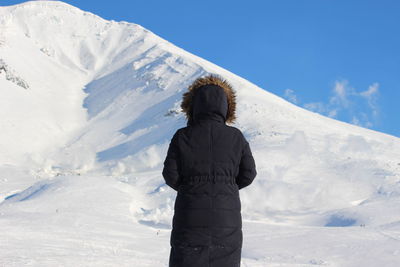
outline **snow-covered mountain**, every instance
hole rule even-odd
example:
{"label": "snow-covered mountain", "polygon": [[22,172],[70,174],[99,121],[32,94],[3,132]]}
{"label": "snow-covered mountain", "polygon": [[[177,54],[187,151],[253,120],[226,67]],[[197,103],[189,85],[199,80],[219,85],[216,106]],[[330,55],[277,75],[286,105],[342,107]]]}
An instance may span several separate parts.
{"label": "snow-covered mountain", "polygon": [[[169,238],[175,192],[164,184],[161,172],[169,142],[176,129],[187,125],[180,108],[181,98],[187,87],[195,78],[208,73],[216,73],[226,78],[236,89],[238,102],[237,127],[241,129],[250,143],[256,162],[258,175],[252,186],[241,191],[244,231],[243,266],[312,266],[316,265],[339,266],[400,266],[400,139],[392,136],[340,122],[300,108],[209,62],[179,48],[134,23],[109,21],[59,1],[33,1],[17,5],[0,7],[0,227],[5,230],[0,233],[0,266],[20,266],[24,264],[39,266],[168,266]],[[161,252],[154,256],[155,247]]]}

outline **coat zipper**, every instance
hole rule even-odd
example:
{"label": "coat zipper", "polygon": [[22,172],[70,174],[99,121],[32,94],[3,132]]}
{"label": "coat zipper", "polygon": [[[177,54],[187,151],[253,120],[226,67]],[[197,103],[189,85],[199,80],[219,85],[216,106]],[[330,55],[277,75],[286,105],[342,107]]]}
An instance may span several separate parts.
{"label": "coat zipper", "polygon": [[[213,168],[214,163],[213,159],[212,146],[212,123],[210,123],[210,168],[209,172],[210,178],[210,182],[213,183],[215,182],[215,176],[214,178],[211,172]],[[214,191],[214,186],[211,186],[211,207],[212,215],[210,219],[211,220],[213,219],[214,215],[214,205],[213,201]],[[211,237],[210,244],[210,249],[213,245],[214,246],[212,238]]]}
{"label": "coat zipper", "polygon": [[[214,162],[213,161],[212,144],[212,123],[210,123],[210,158],[211,162],[210,163],[210,167],[209,174],[211,179],[215,179],[215,176],[214,178],[211,172],[212,171]],[[214,182],[214,180],[211,181]]]}

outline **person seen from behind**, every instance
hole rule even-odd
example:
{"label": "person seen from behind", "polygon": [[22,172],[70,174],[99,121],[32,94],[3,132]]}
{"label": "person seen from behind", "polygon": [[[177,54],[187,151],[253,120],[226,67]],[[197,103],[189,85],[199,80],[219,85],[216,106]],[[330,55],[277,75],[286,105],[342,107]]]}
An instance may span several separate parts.
{"label": "person seen from behind", "polygon": [[167,185],[177,191],[172,222],[169,263],[169,267],[239,267],[243,242],[241,208],[239,191],[252,183],[257,174],[255,162],[248,142],[241,131],[236,127],[228,125],[234,123],[236,116],[236,95],[231,84],[221,77],[216,75],[210,75],[196,79],[183,95],[181,107],[187,118],[187,126],[176,130],[171,140],[164,163],[162,174]]}

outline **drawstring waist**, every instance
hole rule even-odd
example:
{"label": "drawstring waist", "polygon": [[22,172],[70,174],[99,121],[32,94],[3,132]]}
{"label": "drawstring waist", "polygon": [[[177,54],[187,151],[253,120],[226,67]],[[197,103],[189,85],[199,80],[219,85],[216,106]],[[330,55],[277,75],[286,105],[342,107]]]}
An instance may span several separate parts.
{"label": "drawstring waist", "polygon": [[201,182],[221,183],[235,184],[236,183],[235,178],[231,176],[221,175],[198,175],[194,176],[188,176],[182,177],[182,184],[189,184]]}

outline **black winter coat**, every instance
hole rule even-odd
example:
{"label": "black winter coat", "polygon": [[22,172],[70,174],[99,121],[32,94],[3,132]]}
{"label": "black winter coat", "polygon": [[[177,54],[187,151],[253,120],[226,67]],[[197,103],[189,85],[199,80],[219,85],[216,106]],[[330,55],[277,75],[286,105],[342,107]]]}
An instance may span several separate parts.
{"label": "black winter coat", "polygon": [[242,244],[242,229],[241,206],[238,190],[251,184],[256,175],[256,168],[249,144],[239,129],[225,124],[227,111],[227,97],[222,87],[212,85],[207,85],[199,88],[193,98],[193,116],[186,127],[178,129],[173,136],[169,146],[162,173],[166,183],[177,192],[174,209],[173,224],[170,241],[171,246],[169,263],[169,267],[236,267],[240,266]]}

